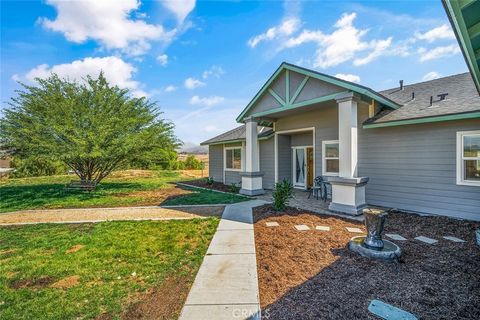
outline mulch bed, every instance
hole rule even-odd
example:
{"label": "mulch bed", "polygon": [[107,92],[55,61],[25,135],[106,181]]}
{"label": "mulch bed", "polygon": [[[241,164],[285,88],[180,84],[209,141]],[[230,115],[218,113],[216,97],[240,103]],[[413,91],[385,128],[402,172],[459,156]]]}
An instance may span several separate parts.
{"label": "mulch bed", "polygon": [[[371,300],[378,299],[412,313],[420,319],[480,319],[480,248],[475,243],[474,230],[480,228],[480,223],[440,217],[424,217],[403,213],[391,213],[387,219],[384,233],[399,233],[409,241],[393,241],[402,248],[402,256],[399,262],[387,263],[364,258],[346,249],[348,241],[359,234],[349,233],[344,227],[358,227],[365,230],[362,223],[336,217],[317,214],[288,207],[285,213],[278,214],[267,205],[254,209],[256,251],[262,316],[266,319],[379,319],[366,310]],[[421,235],[439,240],[435,245],[427,245],[412,238]],[[454,243],[441,238],[448,235],[455,236],[467,241],[467,243]],[[307,224],[312,230],[299,232],[293,228],[298,224]],[[330,226],[331,230],[327,232],[314,230],[316,225]],[[266,227],[266,221],[277,221],[280,227]]]}
{"label": "mulch bed", "polygon": [[223,184],[223,183],[214,181],[213,184],[208,184],[206,183],[206,179],[199,179],[197,180],[191,180],[182,182],[182,183],[190,185],[204,188],[209,189],[226,192],[231,193],[231,186]]}

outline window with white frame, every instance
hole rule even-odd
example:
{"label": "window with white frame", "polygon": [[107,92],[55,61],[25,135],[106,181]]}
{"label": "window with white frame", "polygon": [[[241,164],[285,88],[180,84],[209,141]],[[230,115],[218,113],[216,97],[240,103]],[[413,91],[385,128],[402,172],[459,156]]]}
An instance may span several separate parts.
{"label": "window with white frame", "polygon": [[338,139],[334,141],[322,141],[322,175],[339,175],[339,144]]}
{"label": "window with white frame", "polygon": [[478,131],[471,131],[457,132],[457,184],[480,186],[480,130]]}
{"label": "window with white frame", "polygon": [[225,170],[236,170],[240,171],[242,166],[242,162],[241,155],[242,157],[241,147],[237,147],[233,148],[225,148]]}

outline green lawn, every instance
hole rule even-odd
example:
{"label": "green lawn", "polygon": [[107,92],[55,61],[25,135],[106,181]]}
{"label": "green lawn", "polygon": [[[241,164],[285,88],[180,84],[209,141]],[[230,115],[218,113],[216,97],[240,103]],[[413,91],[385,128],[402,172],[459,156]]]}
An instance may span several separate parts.
{"label": "green lawn", "polygon": [[175,190],[174,182],[188,179],[177,172],[169,171],[142,171],[143,175],[127,174],[105,179],[94,192],[63,191],[66,184],[76,176],[57,176],[11,179],[0,180],[0,212],[4,212],[31,209],[62,208],[101,207],[133,206],[138,205],[181,204],[198,204],[231,203],[245,200],[246,198],[238,196],[221,194],[210,191],[197,191],[193,194],[169,200],[170,197],[177,196],[180,190]]}
{"label": "green lawn", "polygon": [[[165,279],[174,277],[192,283],[218,223],[216,218],[177,221],[109,222],[94,224],[45,225],[0,228],[0,319],[93,319],[103,313],[116,320],[135,302],[135,297],[141,297],[140,293],[152,288],[161,288]],[[72,276],[79,276],[79,284],[69,288],[55,288],[51,285],[57,281]],[[179,301],[170,314],[169,318],[176,318],[184,301]],[[66,253],[68,249],[78,245],[85,246],[76,252]],[[188,287],[181,292],[177,300],[182,300],[188,292]]]}
{"label": "green lawn", "polygon": [[164,205],[187,205],[210,204],[228,204],[251,200],[250,198],[239,195],[234,194],[222,193],[203,189],[193,188],[184,187],[183,189],[187,190],[192,192],[192,193],[168,199],[161,204]]}

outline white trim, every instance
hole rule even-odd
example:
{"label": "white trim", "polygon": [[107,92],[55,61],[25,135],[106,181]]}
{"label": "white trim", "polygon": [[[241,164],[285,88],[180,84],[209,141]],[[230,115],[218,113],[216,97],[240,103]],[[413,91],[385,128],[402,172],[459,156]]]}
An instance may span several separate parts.
{"label": "white trim", "polygon": [[[325,156],[326,152],[325,147],[327,144],[339,144],[339,140],[323,140],[322,143],[322,175],[325,176],[339,176],[339,173],[329,172],[326,171],[326,160],[331,159],[338,159],[336,158],[328,158]],[[339,162],[340,161],[340,157],[338,157]]]}
{"label": "white trim", "polygon": [[472,181],[464,180],[463,174],[464,170],[464,160],[478,160],[478,157],[466,157],[468,158],[463,157],[463,149],[464,136],[473,135],[480,135],[480,130],[473,131],[460,131],[456,133],[456,138],[457,136],[456,143],[456,185],[475,186],[480,186],[480,181]]}
{"label": "white trim", "polygon": [[[233,172],[240,172],[243,170],[244,166],[244,162],[243,150],[242,146],[227,147],[226,148],[224,144],[224,183],[225,185],[225,173],[226,171]],[[241,163],[240,161],[241,166],[240,169],[227,168],[226,165],[226,152],[229,150],[233,150],[236,149],[240,149]]]}
{"label": "white trim", "polygon": [[[279,182],[278,181],[278,139],[277,135],[280,134],[285,134],[299,132],[305,132],[312,131],[312,146],[308,146],[313,148],[313,176],[315,179],[316,171],[316,136],[315,127],[307,127],[303,128],[293,129],[277,131],[274,132],[275,145],[274,148],[274,163],[275,169],[274,167],[275,175],[275,183]],[[293,179],[293,174],[292,176],[292,181]],[[274,130],[275,130],[275,126],[274,125]]]}
{"label": "white trim", "polygon": [[[308,147],[302,146],[293,146],[292,148],[291,146],[292,152],[292,181],[294,188],[302,189],[306,189],[307,170],[306,155],[306,148]],[[303,184],[297,184],[296,179],[296,157],[297,149],[301,149],[303,150],[305,167],[304,176],[304,180]]]}

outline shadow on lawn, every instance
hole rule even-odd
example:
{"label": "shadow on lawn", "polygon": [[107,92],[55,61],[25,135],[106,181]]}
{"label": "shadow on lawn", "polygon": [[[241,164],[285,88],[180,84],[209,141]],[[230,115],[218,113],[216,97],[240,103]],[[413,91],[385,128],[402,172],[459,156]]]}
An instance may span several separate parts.
{"label": "shadow on lawn", "polygon": [[86,201],[94,199],[99,199],[107,195],[111,195],[132,190],[140,189],[142,185],[138,183],[116,182],[102,182],[93,192],[86,192],[71,190],[65,190],[65,183],[57,183],[33,185],[22,185],[0,186],[0,211],[11,210],[17,210],[37,208],[41,208],[49,205],[53,205],[57,204],[61,205],[68,204],[69,201]]}
{"label": "shadow on lawn", "polygon": [[[255,232],[263,319],[378,319],[367,310],[370,300],[378,299],[414,314],[420,319],[480,319],[480,251],[475,242],[473,230],[480,227],[480,223],[435,217],[421,217],[401,213],[392,215],[387,222],[385,233],[399,233],[410,240],[396,243],[402,247],[403,255],[400,263],[386,263],[362,257],[346,249],[345,245],[353,235],[345,231],[342,223],[335,224],[335,218],[317,216],[309,220],[306,215],[288,217],[284,215],[273,216],[272,220],[281,223],[276,231],[265,227],[264,216],[256,220],[261,222],[255,226]],[[303,232],[294,231],[293,225],[301,220],[310,225],[315,223],[331,226],[331,231],[322,233],[314,230]],[[412,239],[420,234],[440,240],[436,245],[427,245]],[[462,244],[450,242],[441,238],[442,235],[453,235],[468,241]]]}

